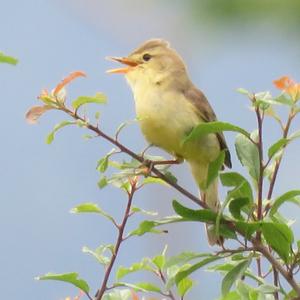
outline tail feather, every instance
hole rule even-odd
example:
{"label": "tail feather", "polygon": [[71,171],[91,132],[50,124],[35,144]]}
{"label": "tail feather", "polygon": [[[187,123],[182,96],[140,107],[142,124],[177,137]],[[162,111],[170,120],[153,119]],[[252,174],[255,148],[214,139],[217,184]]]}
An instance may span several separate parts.
{"label": "tail feather", "polygon": [[[218,196],[218,179],[215,179],[205,192],[201,192],[201,197],[211,210],[215,212],[218,212],[220,207],[220,202]],[[222,245],[224,241],[223,237],[219,236],[217,236],[215,230],[215,226],[213,225],[205,224],[205,227],[209,245],[212,246],[217,244],[218,245]]]}
{"label": "tail feather", "polygon": [[[213,212],[218,212],[220,208],[220,203],[218,195],[218,178],[216,178],[205,191],[200,191],[201,198]],[[200,187],[204,185],[206,181],[208,166],[196,164],[194,163],[190,163],[193,175],[197,182]],[[222,245],[224,240],[222,236],[217,236],[215,232],[215,226],[207,224],[205,225],[209,245],[213,246],[217,244]]]}

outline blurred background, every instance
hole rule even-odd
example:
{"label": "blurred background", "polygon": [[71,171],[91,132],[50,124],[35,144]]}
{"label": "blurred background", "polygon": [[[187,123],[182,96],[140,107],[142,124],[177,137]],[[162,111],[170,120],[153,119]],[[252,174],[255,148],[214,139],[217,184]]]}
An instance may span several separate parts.
{"label": "blurred background", "polygon": [[[247,107],[247,100],[234,91],[241,86],[252,91],[273,90],[272,80],[286,74],[300,81],[300,45],[299,40],[300,2],[291,0],[214,0],[166,1],[112,0],[108,1],[92,0],[22,0],[1,1],[0,20],[1,51],[19,58],[20,62],[16,67],[0,64],[1,146],[0,232],[1,236],[0,265],[1,299],[27,299],[60,300],[78,293],[73,287],[60,282],[36,282],[33,277],[50,271],[59,273],[76,271],[89,282],[94,291],[101,280],[101,267],[90,257],[80,252],[83,245],[95,248],[102,243],[113,243],[116,235],[110,223],[97,216],[80,216],[69,214],[69,210],[80,202],[93,201],[119,218],[125,201],[125,196],[112,186],[100,191],[97,187],[99,175],[95,169],[97,160],[110,150],[111,146],[100,139],[86,141],[81,138],[85,132],[81,129],[67,128],[60,132],[51,146],[44,144],[45,137],[55,124],[66,117],[60,113],[48,113],[36,127],[25,124],[24,115],[30,106],[37,104],[36,98],[42,88],[52,88],[66,75],[75,70],[84,70],[89,76],[85,79],[78,79],[68,90],[71,99],[81,95],[93,95],[100,90],[110,98],[108,105],[101,107],[101,126],[106,132],[113,133],[120,123],[134,118],[135,114],[131,92],[122,76],[109,76],[104,72],[113,65],[103,58],[108,55],[125,55],[146,39],[158,37],[168,40],[185,59],[192,80],[208,97],[220,120],[234,123],[249,130],[256,128],[254,116]],[[169,233],[163,236],[148,235],[141,238],[130,240],[125,244],[117,263],[127,266],[145,256],[153,256],[162,250],[165,244],[169,245],[168,254],[172,255],[184,250],[209,251],[202,226],[195,224],[168,226]],[[171,200],[175,198],[190,206],[188,201],[171,189],[150,185],[136,196],[135,205],[159,212],[159,216],[172,215]],[[275,196],[289,189],[299,188],[299,142],[292,144],[283,163]],[[217,299],[220,292],[220,276],[202,271],[192,275],[199,283],[185,299]],[[137,126],[133,124],[122,133],[122,142],[138,152],[144,148],[146,144]],[[197,193],[195,185],[186,166],[171,167],[180,183],[191,191]],[[270,143],[277,138],[277,124],[268,121],[265,132],[266,143]],[[244,172],[237,161],[234,149],[234,135],[226,134],[232,154],[234,170]],[[128,276],[130,282],[148,280],[147,274]],[[130,223],[129,229],[133,229],[143,218],[138,217]],[[298,215],[287,206],[286,210],[292,218]],[[150,150],[156,154],[160,151]]]}

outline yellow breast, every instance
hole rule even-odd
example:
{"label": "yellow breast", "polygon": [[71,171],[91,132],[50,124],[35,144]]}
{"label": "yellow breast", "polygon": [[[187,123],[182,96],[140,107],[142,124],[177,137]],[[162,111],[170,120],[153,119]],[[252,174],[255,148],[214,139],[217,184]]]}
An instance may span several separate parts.
{"label": "yellow breast", "polygon": [[173,91],[165,90],[159,86],[152,87],[152,88],[137,89],[135,95],[136,111],[139,118],[142,131],[146,138],[149,142],[162,148],[171,153],[183,155],[182,142],[183,139],[188,132],[201,121],[197,114],[194,106],[186,99],[182,93],[178,93]]}

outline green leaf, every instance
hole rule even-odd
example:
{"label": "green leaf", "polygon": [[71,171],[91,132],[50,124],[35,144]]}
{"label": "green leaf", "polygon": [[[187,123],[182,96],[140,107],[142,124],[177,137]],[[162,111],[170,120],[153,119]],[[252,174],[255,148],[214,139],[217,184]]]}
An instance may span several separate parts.
{"label": "green leaf", "polygon": [[163,180],[161,178],[149,177],[151,176],[147,177],[143,180],[143,184],[145,185],[146,184],[160,184],[165,186],[169,186],[168,183],[167,183]]}
{"label": "green leaf", "polygon": [[221,151],[217,158],[212,162],[210,163],[208,168],[207,179],[205,189],[207,189],[211,184],[218,176],[219,172],[222,167],[224,163],[225,155],[225,150]]}
{"label": "green leaf", "polygon": [[284,300],[293,300],[297,299],[298,295],[296,291],[295,290],[291,290],[285,297]]}
{"label": "green leaf", "polygon": [[282,93],[282,94],[274,98],[274,101],[278,102],[278,103],[290,106],[294,105],[294,103],[292,99],[285,93]]}
{"label": "green leaf", "polygon": [[128,173],[128,174],[126,173],[120,172],[122,173],[117,173],[108,179],[107,180],[108,184],[110,184],[117,188],[122,190],[126,192],[126,194],[130,191],[131,187],[129,180],[130,179],[135,175]]}
{"label": "green leaf", "polygon": [[263,284],[261,285],[257,288],[257,292],[258,291],[263,294],[272,294],[277,291],[279,291],[281,290],[277,287],[273,285],[267,284]]}
{"label": "green leaf", "polygon": [[69,125],[73,125],[77,123],[73,121],[62,121],[62,122],[56,125],[53,130],[46,138],[46,142],[47,144],[51,144],[53,142],[55,135],[58,131],[59,130],[64,127]]}
{"label": "green leaf", "polygon": [[132,300],[132,294],[131,289],[113,289],[112,291],[105,293],[104,297],[103,295],[103,300]]}
{"label": "green leaf", "polygon": [[85,203],[83,203],[76,206],[77,207],[72,208],[70,212],[73,213],[79,214],[80,213],[96,213],[101,215],[108,219],[114,223],[115,222],[112,216],[111,216],[106,212],[101,209],[97,204],[89,202]]}
{"label": "green leaf", "polygon": [[[222,204],[220,209],[218,210],[217,215],[217,216],[214,228],[215,234],[218,239],[220,236],[220,223],[222,218],[223,212],[230,200],[230,197],[226,197],[225,201]],[[210,228],[208,226],[207,228],[208,232]]]}
{"label": "green leaf", "polygon": [[282,216],[278,210],[275,214],[271,215],[270,214],[270,218],[273,222],[277,223],[281,223],[282,225],[282,223],[288,225],[289,227],[293,225],[294,221],[295,220],[291,220],[286,218]]}
{"label": "green leaf", "polygon": [[173,200],[172,205],[176,213],[187,220],[192,221],[196,221],[208,223],[209,222],[214,223],[216,220],[217,214],[211,210],[209,209],[205,209],[195,210],[185,207],[175,200]]}
{"label": "green leaf", "polygon": [[15,58],[10,56],[5,55],[3,52],[0,52],[0,63],[5,63],[13,65],[16,65],[18,63],[18,59]]}
{"label": "green leaf", "polygon": [[231,187],[235,188],[229,192],[231,198],[248,198],[251,204],[253,201],[253,197],[251,185],[249,183],[241,174],[234,172],[228,172],[224,173],[220,173],[220,179],[222,183],[223,186]]}
{"label": "green leaf", "polygon": [[219,233],[219,235],[225,238],[226,239],[237,239],[237,238],[236,234],[234,230],[229,228],[226,224],[220,224],[218,229]]}
{"label": "green leaf", "polygon": [[141,283],[137,283],[133,285],[139,289],[143,289],[145,291],[150,292],[154,292],[161,293],[161,289],[155,285],[147,282],[143,282]]}
{"label": "green leaf", "polygon": [[261,297],[258,299],[258,293],[254,288],[247,284],[242,280],[238,280],[236,285],[237,287],[237,291],[240,297],[240,299],[258,300],[266,300],[265,297]]}
{"label": "green leaf", "polygon": [[251,203],[250,202],[249,198],[234,198],[229,204],[229,210],[232,215],[235,219],[244,219],[241,213],[242,208],[247,206]]}
{"label": "green leaf", "polygon": [[159,225],[156,221],[152,221],[146,220],[139,224],[138,228],[132,231],[127,235],[130,236],[141,236],[145,234],[146,233],[155,233],[157,234],[164,233],[164,231],[155,229],[155,227]]}
{"label": "green leaf", "polygon": [[263,92],[255,93],[254,96],[255,101],[254,104],[255,106],[259,106],[262,110],[265,110],[269,108],[271,104],[272,105],[277,105],[281,103],[274,101],[274,100],[270,92],[269,91],[265,91]]}
{"label": "green leaf", "polygon": [[158,215],[158,213],[153,211],[148,211],[138,207],[133,206],[131,209],[131,212],[134,213],[141,213],[145,215],[156,216]]}
{"label": "green leaf", "polygon": [[177,286],[178,292],[181,297],[184,297],[187,292],[193,287],[193,281],[189,278],[187,277],[183,279],[179,282]]}
{"label": "green leaf", "polygon": [[99,160],[97,164],[97,168],[96,169],[102,173],[103,173],[107,170],[108,166],[108,163],[109,157],[107,154],[106,156]]}
{"label": "green leaf", "polygon": [[274,200],[271,208],[269,213],[271,216],[275,214],[281,205],[285,202],[291,202],[299,206],[300,206],[300,200],[299,198],[295,198],[296,196],[300,196],[300,190],[292,190],[290,191],[285,193],[279,197],[278,197]]}
{"label": "green leaf", "polygon": [[271,146],[270,147],[268,150],[268,155],[269,159],[273,157],[274,155],[288,144],[289,140],[290,139],[283,138],[281,139],[280,139]]}
{"label": "green leaf", "polygon": [[113,254],[114,248],[114,246],[110,244],[108,245],[102,245],[95,249],[96,250],[91,250],[91,249],[85,246],[82,248],[82,252],[87,253],[91,255],[101,264],[106,266],[107,265],[108,265],[111,259],[111,258],[104,255],[104,251],[105,253],[108,249],[112,255]]}
{"label": "green leaf", "polygon": [[210,263],[223,258],[222,256],[210,256],[193,265],[187,269],[179,272],[176,274],[175,279],[176,285],[178,285],[180,281],[187,277],[188,276],[192,273],[204,266]]}
{"label": "green leaf", "polygon": [[100,189],[102,189],[106,186],[108,185],[107,177],[106,176],[102,176],[98,182],[97,184]]}
{"label": "green leaf", "polygon": [[75,286],[85,292],[88,293],[90,289],[89,286],[85,280],[81,279],[78,278],[78,273],[72,272],[74,273],[66,273],[62,274],[48,273],[42,276],[36,277],[37,280],[51,280],[62,281],[73,284]]}
{"label": "green leaf", "polygon": [[298,131],[297,131],[290,135],[288,139],[291,140],[293,140],[300,137],[300,130]]}
{"label": "green leaf", "polygon": [[272,223],[263,222],[261,225],[263,235],[267,242],[269,246],[271,246],[285,262],[287,262],[289,258],[291,249],[291,245],[294,239],[293,234],[291,230],[286,224]]}
{"label": "green leaf", "polygon": [[163,250],[162,253],[152,258],[152,260],[151,260],[154,265],[160,270],[162,270],[164,267],[166,259],[166,252],[168,247],[166,246],[168,245],[166,245]]}
{"label": "green leaf", "polygon": [[247,222],[239,221],[235,223],[235,225],[236,229],[242,233],[247,239],[250,239],[254,232],[255,233],[260,227],[260,223],[256,222]]}
{"label": "green leaf", "polygon": [[109,160],[110,156],[116,153],[118,151],[114,148],[110,150],[104,157],[99,160],[98,160],[96,169],[100,172],[103,173],[107,170],[109,164]]}
{"label": "green leaf", "polygon": [[132,284],[123,282],[118,282],[113,285],[116,287],[123,286],[128,287],[137,291],[148,292],[154,292],[161,293],[161,289],[155,285],[150,283],[144,282]]}
{"label": "green leaf", "polygon": [[236,90],[239,94],[240,93],[244,95],[250,96],[251,95],[249,91],[243,88],[239,88]]}
{"label": "green leaf", "polygon": [[97,94],[93,97],[87,96],[81,96],[77,98],[77,99],[72,102],[72,107],[76,110],[78,110],[80,107],[81,106],[88,103],[104,104],[107,102],[107,98],[104,94],[100,93],[95,93]]}
{"label": "green leaf", "polygon": [[163,255],[159,255],[155,256],[152,260],[152,261],[156,267],[160,270],[162,270],[164,266],[165,262],[165,256]]}
{"label": "green leaf", "polygon": [[166,275],[167,281],[165,285],[165,289],[168,290],[170,290],[175,284],[175,278],[176,274],[180,271],[185,270],[190,267],[190,264],[185,264],[181,266],[177,265],[174,265],[170,267],[165,269],[166,271]]}
{"label": "green leaf", "polygon": [[185,138],[183,141],[183,144],[199,139],[204,136],[211,133],[216,133],[226,131],[238,132],[249,138],[250,137],[250,133],[249,133],[245,130],[237,126],[233,125],[229,123],[216,121],[217,122],[201,123],[194,128],[193,129]]}
{"label": "green leaf", "polygon": [[[211,271],[218,271],[222,273],[227,273],[233,269],[236,265],[237,264],[231,263],[224,263],[226,264],[221,264],[210,267],[206,270]],[[261,277],[254,275],[249,269],[245,271],[244,275],[254,280],[260,285],[264,283],[264,281]],[[240,260],[239,258],[239,261],[245,261],[245,259],[248,260],[248,257],[246,257],[241,254],[238,254],[242,256]],[[232,258],[235,256],[231,256],[231,260],[235,260]]]}
{"label": "green leaf", "polygon": [[190,221],[179,216],[175,215],[176,216],[169,216],[164,218],[160,220],[151,221],[147,220],[144,221],[139,224],[138,228],[132,231],[128,234],[128,238],[130,236],[136,235],[140,236],[143,235],[148,232],[153,233],[164,233],[167,231],[163,230],[158,230],[154,228],[158,226],[174,223]]}
{"label": "green leaf", "polygon": [[237,291],[232,291],[230,292],[223,297],[219,298],[219,300],[241,300],[241,298],[240,293],[239,295]]}
{"label": "green leaf", "polygon": [[109,158],[114,154],[118,152],[117,149],[113,148],[105,155],[105,156],[98,160],[96,170],[102,173],[103,173],[107,170],[109,163]]}
{"label": "green leaf", "polygon": [[243,135],[239,134],[236,138],[235,146],[237,155],[242,165],[246,167],[248,170],[251,177],[256,181],[257,183],[260,175],[260,166],[259,162],[260,162],[258,149],[256,145],[254,144],[247,138]]}
{"label": "green leaf", "polygon": [[128,274],[143,270],[148,271],[154,271],[152,267],[150,266],[148,258],[144,258],[141,262],[134,263],[128,268],[121,266],[119,267],[116,273],[116,280],[120,280],[121,279]]}
{"label": "green leaf", "polygon": [[230,271],[226,274],[222,281],[222,286],[221,291],[222,289],[222,295],[224,296],[229,293],[230,290],[235,281],[241,278],[249,266],[251,262],[251,259],[249,259],[239,263]]}
{"label": "green leaf", "polygon": [[134,118],[136,119],[126,121],[120,124],[117,129],[115,135],[117,138],[118,136],[123,129],[129,125],[130,125],[134,123],[139,121],[138,118]]}
{"label": "green leaf", "polygon": [[209,253],[203,253],[187,252],[183,252],[179,254],[171,257],[167,259],[167,260],[164,267],[167,268],[169,268],[175,265],[181,265],[186,263],[190,261],[191,260],[202,257],[208,257],[212,255]]}

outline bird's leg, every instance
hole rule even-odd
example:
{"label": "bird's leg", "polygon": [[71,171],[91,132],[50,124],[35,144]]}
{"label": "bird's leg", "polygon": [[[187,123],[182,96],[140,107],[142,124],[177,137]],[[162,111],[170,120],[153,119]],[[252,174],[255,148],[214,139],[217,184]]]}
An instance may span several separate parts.
{"label": "bird's leg", "polygon": [[155,161],[151,161],[153,166],[158,165],[168,165],[179,164],[183,163],[184,159],[180,157],[176,157],[176,159],[170,160]]}
{"label": "bird's leg", "polygon": [[142,166],[146,167],[146,171],[144,168],[143,173],[145,177],[150,176],[152,171],[155,166],[160,165],[166,165],[181,164],[184,160],[184,159],[180,157],[176,157],[176,159],[170,160],[152,161],[154,160],[145,159],[142,165]]}

